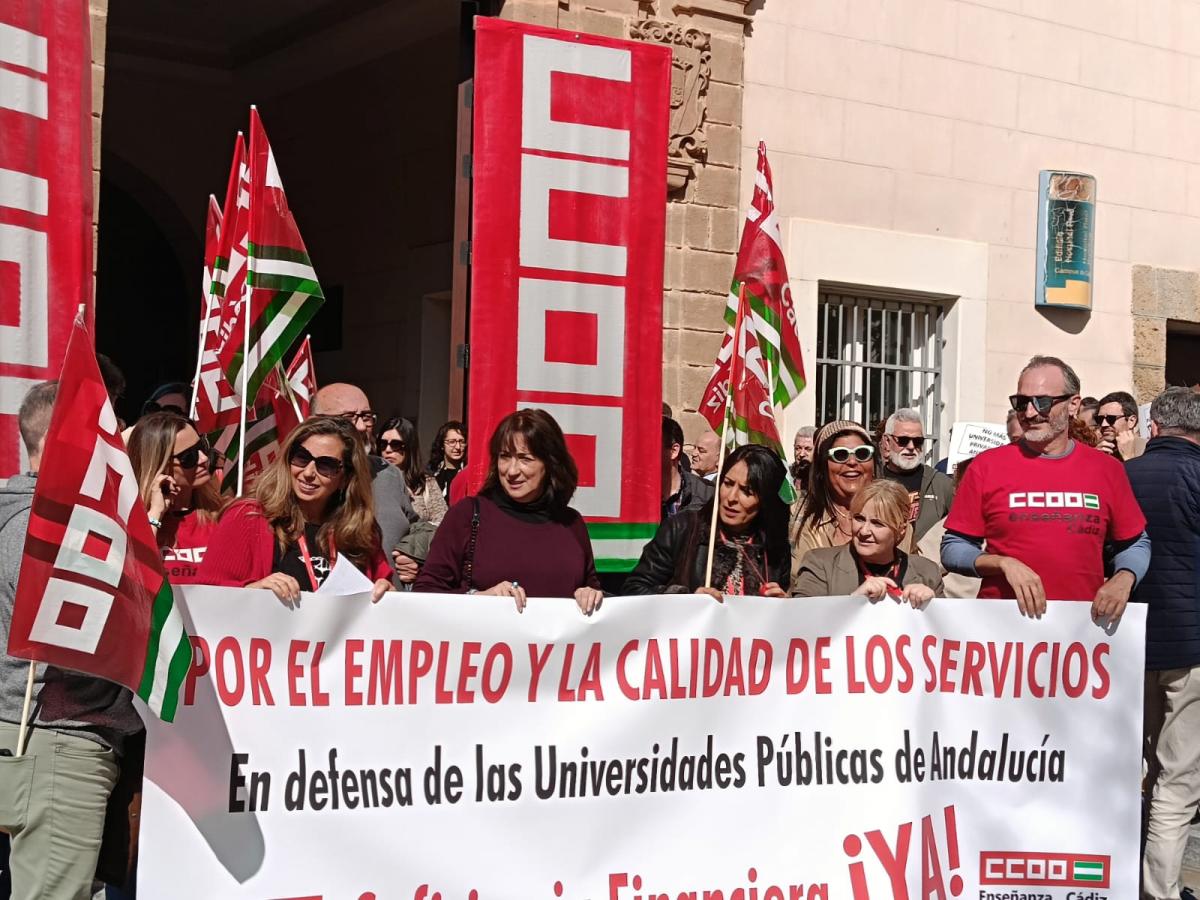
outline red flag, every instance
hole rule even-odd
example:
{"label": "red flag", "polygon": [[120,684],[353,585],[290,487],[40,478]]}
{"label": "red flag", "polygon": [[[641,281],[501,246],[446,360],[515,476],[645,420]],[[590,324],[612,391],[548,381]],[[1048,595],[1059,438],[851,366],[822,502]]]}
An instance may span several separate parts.
{"label": "red flag", "polygon": [[211,434],[225,427],[240,425],[241,398],[234,386],[229,383],[220,364],[221,350],[230,339],[235,326],[232,320],[245,287],[245,247],[248,228],[248,173],[243,136],[240,132],[236,138],[219,238],[213,257],[210,309],[212,313],[204,336],[195,394],[195,420],[199,433]]}
{"label": "red flag", "polygon": [[312,402],[318,389],[315,377],[315,368],[312,356],[310,336],[306,336],[287,369],[287,379],[300,410],[301,417],[306,419],[310,415]]}
{"label": "red flag", "polygon": [[760,142],[754,193],[744,226],[732,284],[725,313],[727,328],[709,383],[702,397],[698,410],[715,430],[722,421],[731,360],[734,353],[735,323],[743,287],[754,316],[759,347],[764,361],[770,397],[775,405],[787,406],[805,386],[805,375],[796,317],[781,244],[781,234],[773,200],[773,185],[764,142]]}
{"label": "red flag", "polygon": [[180,688],[191,661],[190,643],[164,573],[157,543],[140,499],[138,487],[84,324],[77,319],[67,352],[41,462],[16,593],[8,647],[8,654],[94,675],[125,685],[139,694],[160,718],[172,719]]}
{"label": "red flag", "polygon": [[782,446],[774,418],[773,408],[768,396],[765,366],[756,326],[756,318],[748,298],[748,293],[744,287],[741,291],[738,312],[735,322],[735,347],[730,366],[730,421],[732,428],[725,440],[736,446],[752,443],[767,446],[783,456]]}
{"label": "red flag", "polygon": [[255,397],[259,387],[318,310],[324,298],[303,241],[287,201],[274,156],[256,108],[250,110],[249,162],[250,172],[247,240],[246,288],[240,301],[233,305],[231,338],[218,353],[227,378],[240,389],[245,383],[247,396]]}

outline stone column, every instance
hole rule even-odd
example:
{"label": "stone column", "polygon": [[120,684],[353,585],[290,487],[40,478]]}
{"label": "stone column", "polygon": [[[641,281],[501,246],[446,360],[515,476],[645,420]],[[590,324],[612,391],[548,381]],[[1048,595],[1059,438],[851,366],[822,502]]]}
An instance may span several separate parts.
{"label": "stone column", "polygon": [[105,69],[104,61],[105,54],[108,0],[90,0],[89,5],[92,54],[91,72],[92,108],[92,159],[93,181],[93,271],[95,271],[97,255],[101,145],[101,131]]}
{"label": "stone column", "polygon": [[1168,321],[1200,324],[1200,272],[1160,268],[1136,264],[1132,270],[1134,341],[1133,393],[1139,403],[1151,402],[1166,386],[1166,353]]}
{"label": "stone column", "polygon": [[725,326],[723,319],[741,228],[739,201],[743,59],[748,0],[506,0],[500,16],[513,20],[614,37],[651,41],[673,47],[671,110],[663,306],[663,400],[670,405],[691,441],[707,426],[695,410],[708,380]]}

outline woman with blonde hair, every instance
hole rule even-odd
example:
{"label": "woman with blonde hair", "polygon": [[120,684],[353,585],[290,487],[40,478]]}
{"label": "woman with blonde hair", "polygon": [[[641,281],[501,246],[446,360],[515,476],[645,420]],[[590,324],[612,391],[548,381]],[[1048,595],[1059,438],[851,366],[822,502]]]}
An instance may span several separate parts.
{"label": "woman with blonde hair", "polygon": [[812,549],[803,557],[797,579],[792,586],[792,595],[802,597],[831,596],[865,596],[874,603],[886,597],[920,608],[934,596],[945,595],[940,570],[934,562],[905,552],[899,546],[907,531],[911,500],[907,491],[894,481],[880,480],[863,485],[854,495],[850,507],[851,538],[849,542],[838,546]]}
{"label": "woman with blonde hair", "polygon": [[374,582],[373,599],[377,601],[391,586],[391,570],[380,544],[381,536],[374,516],[370,464],[353,424],[336,416],[315,416],[298,425],[287,437],[279,454],[256,481],[254,498],[235,502],[222,515],[199,573],[200,583],[270,589],[285,604],[292,605],[302,591],[316,591],[342,554]]}
{"label": "woman with blonde hair", "polygon": [[170,412],[155,412],[142,417],[130,432],[127,449],[138,484],[140,497],[156,535],[169,581],[173,584],[196,584],[199,567],[224,504],[214,474],[215,454],[186,417]]}

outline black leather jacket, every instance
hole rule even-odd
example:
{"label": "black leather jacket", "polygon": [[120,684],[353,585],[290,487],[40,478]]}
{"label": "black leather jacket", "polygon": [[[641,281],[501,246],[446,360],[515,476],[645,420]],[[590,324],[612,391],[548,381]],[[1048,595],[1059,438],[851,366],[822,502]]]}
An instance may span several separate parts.
{"label": "black leather jacket", "polygon": [[[623,595],[647,595],[669,593],[691,593],[704,584],[707,561],[708,518],[697,509],[689,509],[671,517],[661,525],[654,539],[645,546],[639,561],[626,580],[622,591]],[[767,578],[778,583],[786,592],[790,579],[790,554],[778,553],[779,559],[768,557]],[[679,576],[677,570],[694,545],[696,549],[692,564]]]}

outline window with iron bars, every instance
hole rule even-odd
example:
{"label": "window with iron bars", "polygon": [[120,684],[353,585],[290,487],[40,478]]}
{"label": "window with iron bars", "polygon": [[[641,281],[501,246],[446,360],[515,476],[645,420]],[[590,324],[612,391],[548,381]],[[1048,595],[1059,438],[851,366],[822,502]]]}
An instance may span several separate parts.
{"label": "window with iron bars", "polygon": [[844,418],[861,424],[874,434],[879,423],[899,408],[910,407],[920,411],[927,436],[926,453],[928,461],[939,458],[937,447],[943,405],[941,391],[943,306],[936,303],[858,293],[823,287],[819,295],[816,390],[818,424]]}

